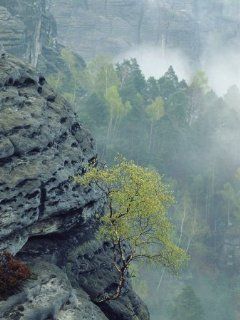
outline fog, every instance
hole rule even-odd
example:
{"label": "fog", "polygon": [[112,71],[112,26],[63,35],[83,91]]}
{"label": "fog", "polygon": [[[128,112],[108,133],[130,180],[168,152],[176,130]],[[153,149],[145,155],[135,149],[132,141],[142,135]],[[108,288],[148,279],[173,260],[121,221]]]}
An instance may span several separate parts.
{"label": "fog", "polygon": [[[30,243],[19,256],[35,259],[34,244],[43,241],[44,249],[39,256],[69,272],[69,290],[76,290],[76,300],[82,289],[106,316],[96,319],[183,320],[240,320],[240,89],[240,4],[239,0],[17,0],[19,10],[13,20],[8,17],[15,14],[12,6],[13,0],[3,0],[0,9],[5,24],[11,23],[2,34],[2,38],[8,38],[8,32],[17,24],[18,32],[11,35],[7,42],[11,49],[10,53],[32,62],[32,56],[38,56],[37,72],[44,76],[52,89],[39,77],[28,79],[28,73],[18,71],[20,63],[16,62],[16,69],[0,91],[0,112],[6,119],[2,119],[0,141],[0,166],[6,169],[3,177],[20,172],[24,181],[29,177],[29,183],[18,183],[11,198],[5,198],[5,193],[14,191],[7,186],[0,202],[8,214],[11,203],[18,203],[16,196],[24,198],[26,203],[19,207],[20,222],[15,227],[30,234]],[[129,182],[133,179],[123,172],[124,183],[109,179],[114,196],[108,192],[100,199],[102,192],[111,188],[100,179],[106,175],[101,172],[95,186],[72,186],[74,176],[84,174],[93,167],[95,171],[110,168],[118,155],[160,174],[163,187],[156,187],[158,201],[144,202],[148,190],[155,192],[154,184],[147,185],[140,193],[138,183],[143,176],[142,171],[136,174],[136,188],[131,196]],[[137,243],[140,235],[141,239],[138,258],[146,258],[145,263],[136,259],[133,266],[129,264],[137,251],[129,246],[132,239]],[[39,160],[39,189],[36,194],[35,173],[25,172],[32,163],[34,169]],[[59,319],[75,305],[75,297],[73,303],[66,302],[55,316]],[[49,227],[51,213],[61,222],[59,230]],[[185,251],[189,259],[182,264],[178,253],[174,258],[175,244],[179,253]],[[109,220],[102,217],[107,195],[109,199]],[[25,25],[21,44],[12,46],[22,31],[20,21]],[[106,231],[99,239],[98,228],[107,221]],[[143,213],[144,222],[133,222],[139,211]],[[174,199],[165,209],[167,190]],[[59,252],[55,252],[68,236],[71,232],[71,238]],[[0,70],[9,56],[4,53],[1,58]],[[22,146],[24,139],[31,142],[29,151]],[[55,91],[69,101],[73,109],[58,96]],[[122,184],[127,194],[116,191]],[[7,244],[12,240],[2,232]],[[15,76],[19,73],[22,81],[15,81]],[[55,234],[43,238],[51,229]],[[140,254],[146,245],[148,254]],[[160,254],[156,257],[154,248],[159,248]],[[25,310],[26,304],[13,310]],[[24,210],[31,216],[24,220]],[[81,299],[80,318],[84,307]],[[120,235],[116,228],[120,219]],[[95,317],[90,311],[86,319]],[[65,211],[60,198],[66,201]],[[45,166],[46,159],[50,161],[50,167]],[[151,317],[146,316],[146,304]],[[36,232],[41,233],[39,237],[32,237]],[[32,200],[32,211],[27,208]],[[1,306],[1,284],[0,280],[0,310]],[[135,296],[134,290],[141,299],[143,303]],[[163,238],[156,238],[155,231]],[[169,250],[163,249],[170,242]],[[36,31],[30,36],[29,29]],[[138,232],[137,225],[144,229]],[[40,126],[34,127],[38,120]],[[66,230],[62,225],[66,221]]]}
{"label": "fog", "polygon": [[[143,72],[146,77],[154,76],[155,78],[159,78],[166,72],[171,64],[179,78],[180,79],[185,79],[189,84],[197,69],[184,53],[177,49],[163,49],[159,47],[147,46],[140,46],[134,48],[134,49],[126,52],[122,55],[115,58],[116,61],[121,61],[130,58],[136,58]],[[236,85],[240,88],[240,51],[232,49],[220,48],[216,49],[206,48],[199,63],[198,70],[202,70],[206,73],[209,83],[209,87],[213,89],[219,96],[223,96],[231,86]]]}
{"label": "fog", "polygon": [[136,58],[145,76],[148,77],[152,76],[158,78],[166,72],[170,65],[172,65],[175,71],[180,79],[190,80],[192,72],[190,64],[188,60],[180,50],[173,50],[167,49],[163,50],[162,48],[156,47],[149,47],[141,46],[133,49],[120,56],[116,57],[116,61],[121,61],[125,59],[132,58]]}
{"label": "fog", "polygon": [[[239,130],[240,98],[238,88],[240,88],[240,51],[236,45],[230,46],[219,45],[214,37],[210,35],[203,41],[204,45],[198,64],[180,50],[146,45],[137,46],[114,59],[121,62],[126,59],[135,58],[146,78],[152,76],[157,79],[163,76],[171,64],[179,79],[183,79],[190,85],[196,72],[200,70],[204,72],[208,79],[208,85],[217,95],[215,104],[211,105],[210,98],[206,105],[200,102],[209,114],[200,120],[201,124],[196,129],[199,141],[190,139],[189,148],[195,151],[189,156],[193,159],[189,166],[194,166],[197,162],[202,167],[201,178],[204,182],[198,186],[199,190],[203,187],[200,195],[197,190],[192,197],[196,202],[193,206],[189,205],[189,217],[185,218],[186,210],[185,206],[182,221],[181,220],[181,201],[185,202],[185,195],[183,191],[178,200],[177,219],[177,229],[182,224],[184,232],[189,233],[191,229],[185,219],[191,221],[193,215],[197,213],[200,220],[196,222],[196,234],[206,231],[205,238],[209,237],[207,224],[203,229],[201,220],[211,224],[212,231],[211,239],[208,244],[209,256],[213,256],[224,264],[216,268],[210,264],[206,267],[206,262],[198,260],[199,255],[204,257],[203,248],[197,234],[189,267],[185,274],[179,278],[173,278],[164,271],[158,269],[154,270],[150,269],[142,270],[147,284],[145,290],[136,283],[136,288],[140,295],[147,300],[151,315],[154,320],[164,319],[172,319],[171,311],[185,285],[191,285],[201,302],[204,315],[192,315],[191,319],[228,320],[236,320],[238,309],[234,304],[234,290],[239,290],[239,281],[235,273],[232,260],[235,254],[230,250],[224,259],[220,255],[225,254],[229,249],[223,241],[239,243],[239,239],[234,234],[235,230],[239,234],[239,214],[240,210],[239,197],[239,184],[236,179],[236,172],[240,165],[239,146],[240,134]],[[217,246],[223,246],[225,251],[218,251]],[[202,197],[202,205],[198,202]],[[191,302],[187,309],[191,310]],[[205,132],[211,132],[210,136]],[[180,315],[177,319],[183,319]],[[234,206],[230,205],[233,200]],[[180,306],[178,311],[182,312]],[[178,162],[182,162],[179,157]],[[216,269],[218,274],[214,274]],[[199,147],[202,143],[203,148]]]}
{"label": "fog", "polygon": [[234,85],[240,86],[240,54],[238,50],[219,48],[219,50],[207,50],[202,59],[202,68],[206,73],[208,77],[210,85],[217,94],[221,95],[225,94],[228,88]]}

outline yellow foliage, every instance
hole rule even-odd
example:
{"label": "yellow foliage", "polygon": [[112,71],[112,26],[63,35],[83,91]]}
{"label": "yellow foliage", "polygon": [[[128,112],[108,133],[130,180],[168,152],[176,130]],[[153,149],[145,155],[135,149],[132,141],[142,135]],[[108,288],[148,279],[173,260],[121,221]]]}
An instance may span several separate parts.
{"label": "yellow foliage", "polygon": [[95,167],[90,168],[84,175],[76,178],[76,182],[85,186],[90,184],[94,184],[104,192],[108,199],[106,213],[102,218],[102,223],[98,234],[104,239],[110,241],[115,245],[125,243],[130,245],[130,253],[132,260],[141,259],[146,259],[154,262],[158,262],[164,266],[169,268],[173,271],[177,271],[186,256],[185,252],[174,244],[171,238],[172,226],[167,215],[168,209],[173,204],[174,199],[172,194],[164,183],[160,175],[156,171],[136,165],[134,162],[121,159],[111,168],[100,169]]}

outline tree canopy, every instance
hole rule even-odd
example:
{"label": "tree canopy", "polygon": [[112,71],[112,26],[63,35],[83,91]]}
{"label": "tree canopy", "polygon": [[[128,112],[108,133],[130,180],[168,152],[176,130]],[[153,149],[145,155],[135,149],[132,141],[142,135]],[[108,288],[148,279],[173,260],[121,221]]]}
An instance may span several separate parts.
{"label": "tree canopy", "polygon": [[156,171],[136,165],[134,162],[123,159],[112,167],[100,169],[95,167],[89,169],[83,176],[75,178],[77,182],[84,185],[95,184],[106,195],[107,199],[106,213],[101,219],[101,225],[99,231],[99,235],[105,240],[110,241],[115,249],[113,259],[115,267],[120,274],[120,280],[118,289],[115,295],[109,296],[106,299],[110,300],[118,297],[124,284],[126,275],[130,265],[133,261],[142,259],[160,264],[174,272],[177,272],[186,256],[184,251],[175,245],[172,239],[172,225],[167,215],[169,207],[173,204],[174,199],[172,194],[164,183],[160,175]]}

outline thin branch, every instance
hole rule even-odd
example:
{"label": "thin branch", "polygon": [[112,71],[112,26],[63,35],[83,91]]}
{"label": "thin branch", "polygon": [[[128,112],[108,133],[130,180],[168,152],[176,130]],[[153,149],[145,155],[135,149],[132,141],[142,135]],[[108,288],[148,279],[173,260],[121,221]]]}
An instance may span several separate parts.
{"label": "thin branch", "polygon": [[[128,270],[130,264],[133,259],[133,253],[130,254],[126,259],[124,254],[124,250],[122,247],[122,242],[120,238],[118,238],[117,245],[120,256],[121,262],[121,267],[114,261],[113,265],[114,265],[119,274],[119,281],[116,290],[113,294],[103,294],[101,298],[96,298],[95,301],[97,303],[101,303],[114,300],[117,300],[120,296],[124,287],[126,280],[126,274]],[[114,244],[114,250],[116,250],[116,244]],[[116,258],[116,252],[114,252],[114,258]]]}

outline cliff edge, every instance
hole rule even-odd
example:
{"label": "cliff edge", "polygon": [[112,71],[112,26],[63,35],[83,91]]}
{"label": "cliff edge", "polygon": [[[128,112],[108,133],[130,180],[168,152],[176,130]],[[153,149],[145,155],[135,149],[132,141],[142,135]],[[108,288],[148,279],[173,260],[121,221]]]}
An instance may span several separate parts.
{"label": "cliff edge", "polygon": [[112,266],[110,245],[95,240],[96,222],[96,214],[103,214],[105,200],[101,193],[93,188],[84,188],[75,185],[70,177],[83,172],[85,164],[97,158],[94,141],[88,130],[80,123],[73,110],[66,100],[52,90],[43,76],[38,74],[31,67],[11,56],[4,54],[0,60],[0,251],[10,251],[26,262],[32,270],[32,278],[26,282],[22,290],[5,301],[0,301],[0,319],[30,320],[35,319],[98,319],[149,320],[147,309],[131,288],[130,281],[126,287],[122,297],[117,301],[95,305],[92,301],[101,292],[114,290],[117,280],[117,274]]}

